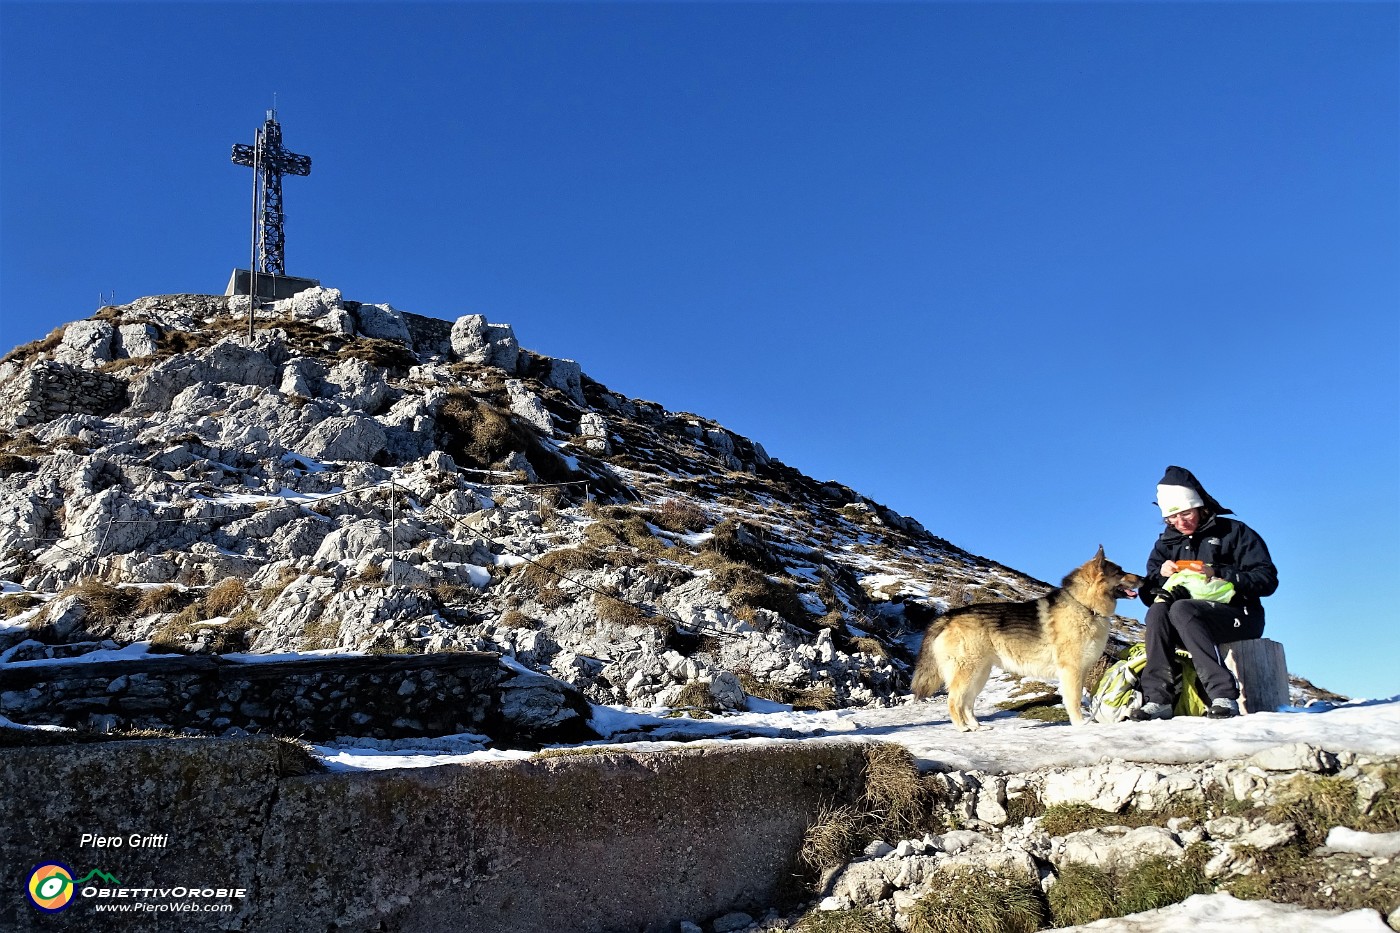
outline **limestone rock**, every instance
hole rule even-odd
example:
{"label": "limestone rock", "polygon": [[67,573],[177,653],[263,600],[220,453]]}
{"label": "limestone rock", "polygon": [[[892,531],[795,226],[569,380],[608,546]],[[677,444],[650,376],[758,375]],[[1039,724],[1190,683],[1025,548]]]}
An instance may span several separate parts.
{"label": "limestone rock", "polygon": [[122,324],[117,329],[117,345],[120,349],[120,356],[128,358],[138,359],[155,355],[159,348],[159,330],[152,325],[146,323]]}
{"label": "limestone rock", "polygon": [[736,675],[728,671],[720,671],[711,675],[708,685],[711,696],[723,709],[734,710],[743,710],[746,706],[746,695]]}
{"label": "limestone rock", "polygon": [[517,371],[520,357],[520,348],[510,325],[488,324],[484,315],[464,315],[456,320],[451,332],[451,341],[453,352],[460,361],[496,367],[512,374]]}
{"label": "limestone rock", "polygon": [[607,422],[603,416],[595,412],[587,412],[580,418],[579,427],[579,435],[582,439],[584,447],[593,453],[605,456],[611,452],[611,446]]}
{"label": "limestone rock", "polygon": [[[1004,878],[1014,879],[1027,883],[1039,883],[1039,873],[1034,859],[1026,852],[1020,849],[998,846],[987,851],[956,855],[939,862],[939,873],[950,873],[962,870],[971,870],[978,873],[988,872]],[[929,879],[928,883],[937,884],[939,880]]]}
{"label": "limestone rock", "polygon": [[277,338],[263,338],[250,347],[244,337],[230,337],[219,342],[207,350],[177,355],[161,362],[145,372],[136,382],[132,394],[133,410],[143,413],[152,413],[170,408],[176,396],[188,388],[204,383],[228,383],[242,385],[274,386],[278,382],[280,364],[286,360],[286,346]]}
{"label": "limestone rock", "polygon": [[1252,755],[1249,760],[1249,764],[1267,771],[1304,771],[1323,774],[1335,773],[1338,765],[1336,756],[1305,743],[1292,743],[1263,750]]}
{"label": "limestone rock", "polygon": [[560,390],[577,404],[581,406],[586,404],[581,382],[582,374],[580,365],[575,360],[548,358],[549,369],[544,381],[549,385]]}
{"label": "limestone rock", "polygon": [[282,367],[279,378],[279,392],[285,395],[302,397],[308,399],[321,397],[324,389],[327,367],[322,361],[306,358],[292,359]]}
{"label": "limestone rock", "polygon": [[274,308],[277,314],[290,316],[294,319],[311,322],[321,322],[343,311],[342,295],[338,289],[317,286],[304,290],[289,298],[276,302]]}
{"label": "limestone rock", "polygon": [[96,320],[85,320],[72,323],[65,328],[62,340],[52,355],[56,361],[70,364],[83,368],[94,368],[113,359],[113,346],[116,330],[110,322]]}
{"label": "limestone rock", "polygon": [[878,859],[863,859],[849,863],[836,877],[832,890],[834,896],[845,899],[854,907],[867,907],[891,896],[894,890],[892,879],[899,870],[898,864]]}
{"label": "limestone rock", "polygon": [[1056,864],[1070,863],[1083,864],[1103,869],[1129,867],[1153,857],[1163,857],[1177,861],[1184,853],[1184,848],[1174,833],[1162,827],[1145,826],[1130,830],[1124,827],[1109,827],[1078,832],[1065,838],[1063,849],[1056,860]]}
{"label": "limestone rock", "polygon": [[316,460],[341,461],[370,460],[386,448],[387,438],[384,429],[372,418],[356,415],[346,417],[330,418],[317,425],[303,437],[297,446],[298,452]]}
{"label": "limestone rock", "polygon": [[1177,774],[1164,774],[1155,768],[1117,763],[1105,767],[1069,769],[1047,776],[1041,798],[1047,806],[1064,803],[1083,803],[1108,812],[1118,812],[1128,806],[1146,809],[1161,809],[1180,795],[1199,796],[1201,791],[1197,783],[1190,778]]}
{"label": "limestone rock", "polygon": [[511,410],[522,419],[534,427],[546,436],[550,437],[554,436],[553,419],[543,401],[526,387],[520,380],[506,380],[506,387],[509,397]]}
{"label": "limestone rock", "polygon": [[391,397],[391,390],[386,381],[382,370],[361,360],[347,359],[338,363],[325,374],[320,394],[331,394],[340,405],[350,412],[377,413]]}
{"label": "limestone rock", "polygon": [[586,700],[568,685],[541,674],[528,671],[517,671],[513,677],[501,683],[502,699],[499,715],[512,728],[532,735],[573,734],[578,735],[588,731],[587,720],[590,714]]}
{"label": "limestone rock", "polygon": [[746,929],[755,922],[749,914],[741,912],[732,912],[715,920],[712,925],[714,933],[735,933],[740,930]]}
{"label": "limestone rock", "polygon": [[992,843],[988,836],[980,832],[969,830],[955,830],[942,835],[940,845],[943,851],[949,854],[956,854],[971,850],[989,847]]}
{"label": "limestone rock", "polygon": [[359,333],[366,337],[387,340],[406,345],[412,345],[412,338],[404,316],[401,312],[386,304],[362,304],[352,314],[356,322]]}

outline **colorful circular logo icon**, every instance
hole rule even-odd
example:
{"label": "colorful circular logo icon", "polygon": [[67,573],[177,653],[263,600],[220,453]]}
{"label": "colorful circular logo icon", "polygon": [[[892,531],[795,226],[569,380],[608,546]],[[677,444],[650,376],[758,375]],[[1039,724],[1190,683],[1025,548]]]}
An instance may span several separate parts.
{"label": "colorful circular logo icon", "polygon": [[37,909],[47,912],[59,912],[70,906],[74,893],[73,871],[66,865],[54,861],[36,866],[29,877],[27,891],[30,901]]}

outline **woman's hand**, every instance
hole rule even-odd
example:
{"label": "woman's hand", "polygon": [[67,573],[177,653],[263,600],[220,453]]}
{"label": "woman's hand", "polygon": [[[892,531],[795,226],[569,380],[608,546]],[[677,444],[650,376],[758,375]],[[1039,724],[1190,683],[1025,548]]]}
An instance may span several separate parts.
{"label": "woman's hand", "polygon": [[1176,573],[1178,569],[1176,561],[1170,560],[1166,560],[1161,566],[1159,570],[1160,574],[1164,577],[1169,577]]}

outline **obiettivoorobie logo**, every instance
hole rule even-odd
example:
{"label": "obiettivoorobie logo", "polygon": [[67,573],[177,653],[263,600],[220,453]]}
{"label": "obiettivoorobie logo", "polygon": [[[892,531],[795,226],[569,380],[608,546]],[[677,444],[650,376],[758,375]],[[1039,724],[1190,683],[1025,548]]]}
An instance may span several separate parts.
{"label": "obiettivoorobie logo", "polygon": [[77,886],[97,878],[108,884],[121,885],[119,880],[97,869],[93,869],[84,878],[74,880],[72,868],[60,862],[46,862],[36,866],[31,873],[27,886],[27,894],[34,907],[40,911],[55,913],[65,910],[70,906]]}

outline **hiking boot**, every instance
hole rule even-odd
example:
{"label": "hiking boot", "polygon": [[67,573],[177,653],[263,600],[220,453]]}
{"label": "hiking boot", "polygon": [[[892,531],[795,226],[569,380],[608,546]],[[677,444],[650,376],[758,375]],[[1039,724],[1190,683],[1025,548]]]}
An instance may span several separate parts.
{"label": "hiking boot", "polygon": [[1208,718],[1217,719],[1232,718],[1239,715],[1239,710],[1236,700],[1228,698],[1218,698],[1213,700],[1207,714]]}
{"label": "hiking boot", "polygon": [[1170,704],[1151,702],[1146,702],[1138,709],[1131,712],[1131,718],[1138,721],[1157,720],[1164,720],[1171,719],[1173,715],[1173,710]]}

